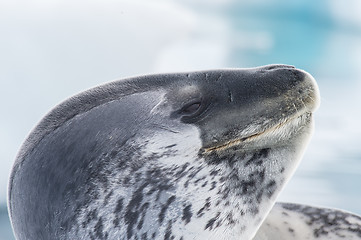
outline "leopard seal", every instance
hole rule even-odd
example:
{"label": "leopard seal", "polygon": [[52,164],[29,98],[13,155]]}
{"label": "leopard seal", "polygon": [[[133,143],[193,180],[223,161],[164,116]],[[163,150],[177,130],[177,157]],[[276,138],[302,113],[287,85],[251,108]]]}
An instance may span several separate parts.
{"label": "leopard seal", "polygon": [[45,116],[30,134],[19,151],[10,178],[8,199],[10,216],[16,239],[243,239],[252,239],[273,206],[277,196],[296,168],[301,158],[312,131],[312,113],[318,107],[319,95],[317,86],[311,75],[292,66],[282,65],[268,65],[262,67],[243,69],[228,69],[181,73],[148,75],[124,79],[103,85],[76,95],[57,106]]}

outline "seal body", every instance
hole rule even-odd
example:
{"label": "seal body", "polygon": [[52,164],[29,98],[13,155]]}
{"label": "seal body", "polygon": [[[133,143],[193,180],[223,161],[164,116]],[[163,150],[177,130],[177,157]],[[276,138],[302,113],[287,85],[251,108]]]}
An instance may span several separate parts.
{"label": "seal body", "polygon": [[312,130],[312,113],[318,105],[318,89],[312,77],[303,71],[284,65],[271,65],[252,69],[236,69],[143,76],[116,81],[87,91],[71,98],[55,108],[43,119],[26,140],[19,153],[13,168],[9,186],[9,210],[14,231],[17,239],[227,239],[252,239],[273,205],[279,192],[292,174],[302,156],[303,152]]}
{"label": "seal body", "polygon": [[271,239],[286,240],[292,239],[297,240],[311,239],[318,240],[329,240],[346,239],[350,240],[357,239],[361,239],[361,217],[345,211],[332,209],[309,206],[290,203],[276,203],[256,234],[254,240],[267,240]]}

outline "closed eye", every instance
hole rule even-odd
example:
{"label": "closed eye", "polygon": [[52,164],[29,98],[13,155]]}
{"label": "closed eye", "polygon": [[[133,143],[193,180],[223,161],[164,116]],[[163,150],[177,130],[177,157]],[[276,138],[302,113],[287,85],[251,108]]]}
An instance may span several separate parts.
{"label": "closed eye", "polygon": [[193,123],[198,121],[203,118],[209,109],[212,104],[204,99],[200,99],[198,98],[188,102],[188,104],[183,105],[183,107],[176,111],[172,113],[170,117],[173,118],[180,118],[183,122],[188,123]]}
{"label": "closed eye", "polygon": [[189,104],[185,106],[181,109],[181,113],[185,114],[186,115],[191,115],[195,113],[199,110],[201,106],[201,102],[199,101],[195,102]]}

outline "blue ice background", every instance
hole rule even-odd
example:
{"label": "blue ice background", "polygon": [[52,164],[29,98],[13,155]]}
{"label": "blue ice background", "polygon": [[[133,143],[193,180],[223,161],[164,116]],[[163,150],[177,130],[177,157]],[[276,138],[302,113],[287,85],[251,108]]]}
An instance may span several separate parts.
{"label": "blue ice background", "polygon": [[46,112],[65,98],[85,89],[113,79],[147,73],[191,70],[227,67],[249,67],[273,63],[287,63],[306,70],[312,74],[319,83],[322,99],[321,107],[316,115],[316,130],[305,157],[295,175],[280,196],[280,200],[340,208],[361,214],[361,129],[360,125],[361,111],[361,16],[361,3],[357,0],[293,0],[254,0],[250,1],[222,0],[163,0],[83,1],[47,1],[43,0],[21,1],[0,1],[0,99],[1,107],[0,128],[0,206],[0,240],[13,239],[6,211],[6,186],[9,172],[17,151],[25,137]]}

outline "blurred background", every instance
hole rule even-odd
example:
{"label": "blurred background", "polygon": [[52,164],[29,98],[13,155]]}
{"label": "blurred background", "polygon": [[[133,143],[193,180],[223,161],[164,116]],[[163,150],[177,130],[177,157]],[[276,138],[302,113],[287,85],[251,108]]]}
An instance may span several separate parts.
{"label": "blurred background", "polygon": [[6,207],[6,190],[9,173],[17,152],[29,132],[52,107],[68,97],[86,89],[111,80],[140,74],[231,67],[251,67],[274,63],[290,64],[310,72],[319,83],[322,99],[321,106],[316,115],[316,130],[303,161],[294,176],[280,196],[280,200],[340,208],[361,214],[361,50],[361,2],[357,0],[295,0],[291,1],[283,0],[132,0],[110,1],[92,0],[83,1],[65,0],[1,0],[0,5],[0,160],[0,240],[13,239]]}

